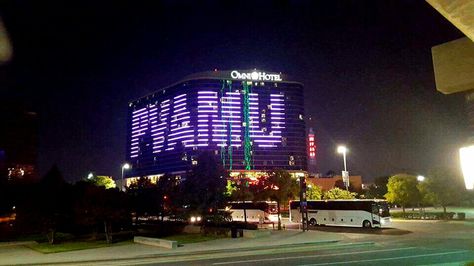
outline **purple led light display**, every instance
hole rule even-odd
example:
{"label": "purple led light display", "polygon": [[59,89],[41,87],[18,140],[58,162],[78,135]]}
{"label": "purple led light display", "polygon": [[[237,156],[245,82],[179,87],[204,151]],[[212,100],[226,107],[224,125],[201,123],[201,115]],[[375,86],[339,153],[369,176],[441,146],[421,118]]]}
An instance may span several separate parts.
{"label": "purple led light display", "polygon": [[179,141],[186,147],[205,147],[211,145],[223,147],[242,147],[244,130],[242,128],[246,126],[250,128],[250,139],[259,147],[274,148],[281,146],[283,129],[285,124],[285,99],[283,94],[270,94],[269,105],[262,104],[258,93],[249,93],[250,125],[245,125],[243,115],[243,98],[241,92],[226,92],[222,95],[215,91],[197,91],[197,109],[189,110],[189,95],[181,94],[154,104],[150,104],[145,107],[132,111],[132,123],[129,152],[131,158],[135,158],[141,153],[141,144],[146,142],[146,135],[151,137],[151,149],[154,154],[174,150]]}

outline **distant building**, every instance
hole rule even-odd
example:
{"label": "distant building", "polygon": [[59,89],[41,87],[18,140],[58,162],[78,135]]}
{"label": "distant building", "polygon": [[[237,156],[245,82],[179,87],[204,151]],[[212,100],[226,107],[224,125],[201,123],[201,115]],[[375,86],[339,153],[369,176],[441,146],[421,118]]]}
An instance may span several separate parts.
{"label": "distant building", "polygon": [[0,120],[2,123],[2,127],[0,131],[0,176],[9,180],[29,180],[37,178],[37,133],[38,122],[36,113],[26,111],[16,106],[9,104],[2,104],[0,108]]}
{"label": "distant building", "polygon": [[129,103],[128,139],[127,144],[127,161],[132,167],[124,173],[128,179],[145,176],[151,178],[165,174],[180,175],[184,174],[194,165],[199,163],[197,159],[200,152],[205,151],[214,153],[224,167],[233,175],[241,173],[251,176],[263,171],[275,169],[285,169],[296,175],[305,175],[307,168],[307,152],[304,115],[303,84],[290,80],[282,74],[256,71],[236,70],[232,71],[215,71],[193,74],[169,86]]}
{"label": "distant building", "polygon": [[[327,191],[336,187],[343,188],[344,188],[344,184],[342,178],[342,176],[338,175],[339,176],[327,177],[319,177],[307,178],[306,180],[307,184],[311,184],[316,185],[322,188],[323,191]],[[358,192],[362,191],[362,177],[360,176],[351,176],[349,177],[350,183],[350,189],[354,191]]]}

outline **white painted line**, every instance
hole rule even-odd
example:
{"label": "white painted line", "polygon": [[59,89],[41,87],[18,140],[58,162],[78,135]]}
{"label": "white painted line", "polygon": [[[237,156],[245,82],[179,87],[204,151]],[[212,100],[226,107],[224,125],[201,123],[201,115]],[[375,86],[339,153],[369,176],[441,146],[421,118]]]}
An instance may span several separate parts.
{"label": "white painted line", "polygon": [[298,265],[301,266],[312,266],[323,265],[346,264],[359,263],[368,262],[385,261],[402,259],[415,258],[426,257],[439,256],[452,254],[465,253],[469,251],[452,251],[454,252],[434,253],[428,254],[414,255],[395,257],[384,258],[374,259],[359,260],[347,261],[343,261],[326,263],[310,264]]}
{"label": "white painted line", "polygon": [[333,256],[350,255],[366,253],[384,252],[393,251],[406,250],[410,249],[414,249],[417,247],[407,247],[405,248],[394,248],[390,249],[372,250],[367,251],[349,252],[342,253],[328,254],[310,255],[300,256],[284,257],[272,258],[262,259],[248,260],[234,261],[224,262],[214,263],[211,265],[218,265],[239,264],[257,262],[273,261],[284,260],[294,259],[305,258],[328,257]]}

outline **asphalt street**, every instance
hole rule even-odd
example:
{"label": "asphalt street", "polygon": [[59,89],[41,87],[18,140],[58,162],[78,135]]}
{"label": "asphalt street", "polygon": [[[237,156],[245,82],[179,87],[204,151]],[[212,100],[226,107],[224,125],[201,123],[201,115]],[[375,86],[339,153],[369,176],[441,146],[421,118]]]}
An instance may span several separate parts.
{"label": "asphalt street", "polygon": [[[474,223],[453,221],[399,221],[393,223],[393,227],[384,229],[371,229],[336,227],[312,227],[313,230],[338,233],[344,236],[344,240],[339,244],[324,248],[320,246],[310,247],[301,250],[295,249],[291,250],[283,249],[260,251],[253,254],[246,253],[241,255],[232,253],[210,258],[178,258],[174,261],[155,261],[151,259],[147,261],[134,261],[138,264],[149,265],[183,265],[184,260],[186,265],[382,265],[463,265],[467,262],[474,262]],[[370,243],[362,245],[354,245],[350,243]]]}
{"label": "asphalt street", "polygon": [[[168,253],[163,253],[153,247],[131,244],[130,245],[71,252],[67,254],[57,254],[39,255],[35,252],[25,247],[7,247],[0,250],[11,257],[14,250],[18,256],[25,256],[24,259],[14,260],[8,257],[3,258],[29,265],[33,264],[54,265],[398,265],[465,265],[470,262],[474,262],[474,220],[468,221],[394,221],[392,228],[378,229],[371,229],[321,226],[309,228],[314,232],[305,233],[295,230],[291,230],[287,228],[299,228],[296,224],[287,224],[285,231],[252,240],[238,239],[223,239],[207,244],[189,244],[187,252],[179,251]],[[216,243],[220,243],[221,249],[216,249]],[[250,246],[243,245],[251,242]],[[128,256],[121,256],[124,252]],[[206,252],[206,248],[212,248]]]}
{"label": "asphalt street", "polygon": [[[445,249],[435,249],[419,247],[395,247],[372,246],[366,247],[321,250],[299,252],[272,254],[228,258],[187,261],[185,265],[302,265],[382,265],[422,265],[445,264],[453,263],[456,264],[461,264],[466,261],[470,261],[474,260],[474,252],[467,250]],[[183,261],[173,263],[169,261],[161,264],[172,265],[183,265]],[[145,263],[149,265],[157,265],[160,263]]]}

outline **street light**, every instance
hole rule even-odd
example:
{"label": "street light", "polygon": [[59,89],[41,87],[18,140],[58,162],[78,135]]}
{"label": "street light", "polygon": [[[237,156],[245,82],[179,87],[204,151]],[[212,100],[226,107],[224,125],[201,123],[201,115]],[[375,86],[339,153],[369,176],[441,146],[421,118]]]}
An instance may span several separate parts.
{"label": "street light", "polygon": [[346,190],[348,190],[349,182],[349,174],[347,170],[346,155],[346,154],[348,150],[346,146],[345,146],[342,145],[337,147],[337,152],[341,154],[343,154],[344,170],[342,171],[342,175],[343,181],[346,187]]}
{"label": "street light", "polygon": [[460,156],[461,166],[464,177],[466,189],[470,190],[474,190],[474,145],[470,146],[464,147],[459,150],[460,154]]}
{"label": "street light", "polygon": [[89,179],[89,180],[93,178],[93,173],[92,172],[88,174],[87,179]]}
{"label": "street light", "polygon": [[121,189],[123,192],[125,188],[124,183],[124,170],[127,170],[131,168],[130,164],[126,163],[122,165],[122,169],[121,182]]}
{"label": "street light", "polygon": [[426,179],[425,178],[423,175],[418,175],[417,177],[417,181],[422,182]]}
{"label": "street light", "polygon": [[344,166],[344,171],[347,171],[346,159],[347,147],[345,146],[338,146],[337,151],[339,153],[343,154]]}

